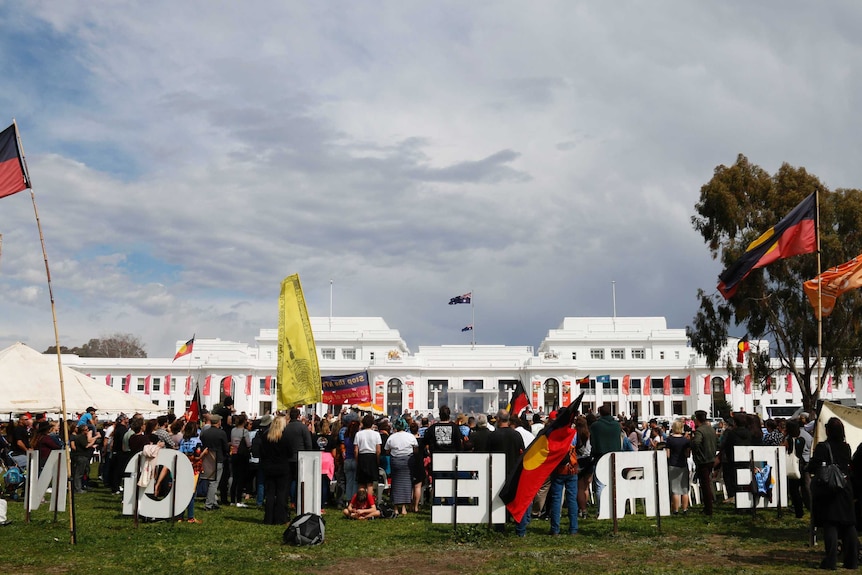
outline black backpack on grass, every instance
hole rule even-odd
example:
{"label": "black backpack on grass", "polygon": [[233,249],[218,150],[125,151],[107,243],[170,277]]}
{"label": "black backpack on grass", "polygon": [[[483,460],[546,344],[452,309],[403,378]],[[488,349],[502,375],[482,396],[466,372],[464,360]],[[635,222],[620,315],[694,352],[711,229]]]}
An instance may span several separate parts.
{"label": "black backpack on grass", "polygon": [[294,518],[289,524],[283,534],[283,543],[295,545],[317,545],[323,543],[325,534],[325,523],[322,517],[316,514],[310,513],[305,513]]}

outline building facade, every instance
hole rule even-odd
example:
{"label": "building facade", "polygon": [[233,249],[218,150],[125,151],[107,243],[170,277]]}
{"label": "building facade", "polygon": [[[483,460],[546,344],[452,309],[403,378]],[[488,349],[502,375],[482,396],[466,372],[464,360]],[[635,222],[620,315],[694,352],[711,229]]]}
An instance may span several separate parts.
{"label": "building facade", "polygon": [[[322,377],[368,371],[372,401],[392,416],[406,409],[436,415],[439,405],[449,405],[454,412],[487,413],[506,406],[518,382],[522,383],[530,399],[532,410],[546,413],[573,400],[583,390],[582,412],[607,402],[614,413],[669,419],[676,415],[690,415],[699,408],[715,415],[717,405],[726,400],[735,411],[763,412],[766,406],[794,408],[802,402],[798,384],[780,372],[769,382],[756,382],[744,376],[731,378],[723,365],[711,370],[688,344],[684,329],[668,328],[663,317],[566,317],[558,328],[550,330],[536,350],[531,346],[469,345],[420,346],[414,354],[398,332],[379,317],[316,317],[311,319]],[[261,329],[253,344],[215,339],[196,339],[192,353],[173,362],[171,358],[84,358],[65,354],[64,364],[118,389],[141,395],[167,409],[181,414],[189,404],[196,385],[200,388],[204,405],[210,408],[229,394],[234,397],[236,409],[257,416],[276,410],[277,329]],[[845,402],[856,398],[851,375],[824,387],[823,398]],[[725,355],[736,363],[738,339],[729,340]],[[317,412],[338,411],[344,406],[317,405]],[[766,342],[751,342],[751,350],[766,349]]]}

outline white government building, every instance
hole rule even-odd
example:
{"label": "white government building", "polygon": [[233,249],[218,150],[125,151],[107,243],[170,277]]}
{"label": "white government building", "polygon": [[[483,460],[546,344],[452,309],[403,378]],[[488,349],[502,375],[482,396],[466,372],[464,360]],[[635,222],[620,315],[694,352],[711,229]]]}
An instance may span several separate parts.
{"label": "white government building", "polygon": [[[614,413],[637,414],[640,420],[653,417],[665,419],[702,409],[713,415],[715,402],[725,399],[734,410],[785,415],[802,404],[797,381],[788,384],[786,373],[776,375],[769,386],[757,381],[749,385],[730,382],[724,362],[711,371],[689,344],[684,329],[669,329],[664,317],[566,317],[557,329],[551,329],[539,346],[467,345],[420,346],[413,354],[396,329],[391,329],[381,317],[312,317],[311,321],[322,377],[368,371],[372,400],[392,416],[406,409],[436,415],[438,406],[446,404],[455,412],[490,413],[507,404],[518,381],[523,383],[534,411],[549,412],[585,391],[582,412],[609,402]],[[201,386],[203,404],[209,409],[231,391],[237,410],[256,416],[274,411],[276,402],[277,329],[262,329],[253,344],[215,339],[195,339],[192,353],[173,362],[171,358],[91,358],[63,355],[64,364],[118,389],[144,396],[165,409],[181,414],[189,404],[195,381]],[[856,403],[851,381],[846,376],[823,390],[823,399]],[[724,354],[736,361],[738,339],[730,339]],[[339,411],[344,406],[328,406],[316,405],[317,412]],[[753,349],[768,343],[750,342]],[[588,376],[589,384],[577,383]]]}

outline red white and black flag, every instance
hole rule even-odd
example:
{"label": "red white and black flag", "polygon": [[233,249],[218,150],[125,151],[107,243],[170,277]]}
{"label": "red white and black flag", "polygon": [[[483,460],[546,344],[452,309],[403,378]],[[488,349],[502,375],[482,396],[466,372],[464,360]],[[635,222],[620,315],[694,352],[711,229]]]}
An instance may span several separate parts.
{"label": "red white and black flag", "polygon": [[198,385],[195,385],[195,391],[189,407],[185,415],[187,422],[196,422],[200,420],[201,406],[201,402],[200,389]]}
{"label": "red white and black flag", "polygon": [[16,125],[12,124],[0,133],[0,198],[11,195],[31,187],[25,168],[18,144]]}

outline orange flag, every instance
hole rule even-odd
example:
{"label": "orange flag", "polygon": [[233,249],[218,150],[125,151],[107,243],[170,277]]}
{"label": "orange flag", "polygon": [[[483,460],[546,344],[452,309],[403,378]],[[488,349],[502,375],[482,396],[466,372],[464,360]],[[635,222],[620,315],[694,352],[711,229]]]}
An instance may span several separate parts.
{"label": "orange flag", "polygon": [[[848,291],[862,287],[862,254],[845,263],[827,270],[811,280],[804,282],[803,288],[814,310],[816,318],[827,317],[832,313],[838,297]],[[822,285],[821,308],[818,314],[818,285]]]}

